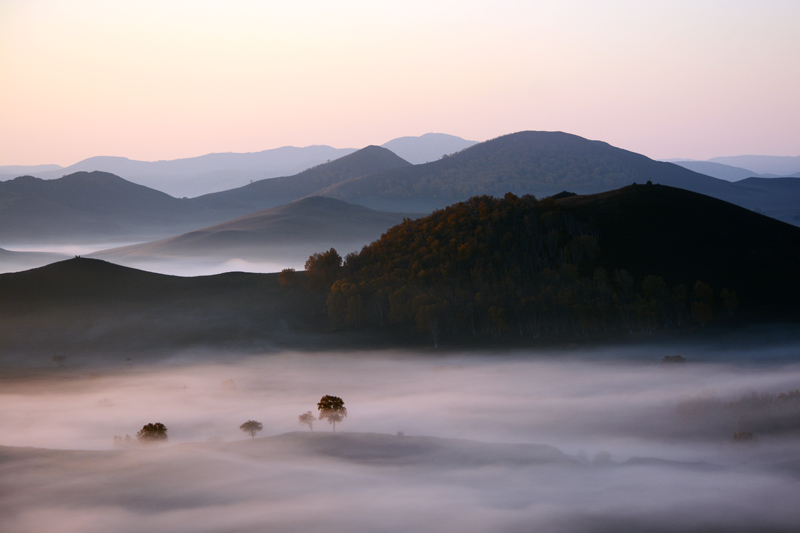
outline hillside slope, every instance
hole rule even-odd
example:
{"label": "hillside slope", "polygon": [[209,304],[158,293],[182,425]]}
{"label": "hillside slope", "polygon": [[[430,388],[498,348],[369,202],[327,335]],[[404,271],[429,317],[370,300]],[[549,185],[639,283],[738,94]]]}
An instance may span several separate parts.
{"label": "hillside slope", "polygon": [[335,247],[341,251],[356,250],[374,240],[391,227],[401,222],[405,218],[418,216],[409,214],[380,212],[327,197],[310,197],[298,201],[249,214],[220,224],[162,240],[97,252],[91,256],[122,262],[138,259],[169,258],[217,258],[221,260],[236,258],[260,260],[278,257],[303,262],[308,256],[322,248]]}
{"label": "hillside slope", "polygon": [[267,208],[285,204],[315,193],[319,190],[349,179],[373,174],[390,169],[408,167],[412,165],[387,149],[375,146],[369,146],[344,157],[307,170],[296,175],[258,181],[242,187],[199,197],[192,200],[196,205],[221,210],[239,216]]}
{"label": "hillside slope", "polygon": [[195,205],[189,201],[177,199],[158,191],[132,183],[112,174],[101,172],[77,172],[52,181],[26,176],[0,183],[0,239],[5,243],[55,242],[65,240],[72,243],[87,240],[132,238],[144,235],[156,236],[183,231],[225,219],[225,214]]}
{"label": "hillside slope", "polygon": [[800,194],[789,196],[763,191],[755,193],[739,188],[735,184],[692,171],[675,164],[655,161],[642,155],[614,147],[604,142],[592,141],[568,133],[525,131],[504,136],[472,146],[452,156],[427,164],[390,170],[336,184],[316,193],[383,210],[428,212],[477,195],[532,194],[538,197],[550,196],[565,190],[581,194],[592,194],[648,181],[705,194],[794,223],[794,214],[774,207],[776,203],[792,202],[800,206]]}

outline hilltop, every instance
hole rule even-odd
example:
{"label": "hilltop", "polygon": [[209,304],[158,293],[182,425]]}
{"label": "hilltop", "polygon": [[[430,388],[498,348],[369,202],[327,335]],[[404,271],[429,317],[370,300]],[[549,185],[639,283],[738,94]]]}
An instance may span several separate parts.
{"label": "hilltop", "polygon": [[441,338],[464,339],[536,338],[555,335],[582,336],[663,329],[735,320],[797,319],[800,288],[796,274],[800,269],[800,229],[721,201],[681,189],[657,185],[635,185],[596,195],[563,195],[538,201],[533,196],[475,197],[417,220],[404,222],[348,260],[332,285],[327,302],[331,319],[345,328],[396,328],[408,335],[425,333],[438,345]]}
{"label": "hilltop", "polygon": [[0,239],[3,243],[66,242],[74,243],[89,240],[118,240],[143,235],[160,236],[223,220],[226,215],[130,182],[112,174],[97,172],[76,172],[53,181],[26,176],[0,183]]}

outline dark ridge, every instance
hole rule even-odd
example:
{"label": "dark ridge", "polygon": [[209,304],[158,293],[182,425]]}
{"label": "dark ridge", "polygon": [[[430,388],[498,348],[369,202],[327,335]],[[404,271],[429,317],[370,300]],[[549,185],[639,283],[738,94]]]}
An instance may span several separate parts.
{"label": "dark ridge", "polygon": [[552,196],[552,198],[556,200],[564,198],[572,197],[573,196],[577,196],[577,194],[572,192],[564,191],[562,191],[562,192]]}
{"label": "dark ridge", "polygon": [[591,195],[578,196],[557,200],[560,206],[596,228],[603,261],[608,268],[626,268],[636,276],[655,274],[663,276],[668,283],[682,283],[688,286],[698,280],[710,285],[718,292],[722,287],[737,291],[743,307],[753,306],[768,314],[797,313],[800,293],[800,228],[773,219],[717,199],[676,188],[663,186],[632,185],[618,190]]}

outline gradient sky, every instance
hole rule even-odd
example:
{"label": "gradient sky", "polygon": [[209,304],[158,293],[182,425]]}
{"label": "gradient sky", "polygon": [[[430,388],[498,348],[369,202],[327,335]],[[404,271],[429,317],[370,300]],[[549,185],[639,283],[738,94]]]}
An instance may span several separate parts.
{"label": "gradient sky", "polygon": [[800,0],[545,1],[362,1],[0,0],[0,165],[57,163],[65,166],[94,155],[114,155],[145,160],[172,159],[214,152],[248,152],[283,146],[320,144],[356,148],[406,135],[442,132],[480,141],[520,130],[562,130],[658,158],[683,157],[700,159],[737,154],[799,155],[800,147]]}

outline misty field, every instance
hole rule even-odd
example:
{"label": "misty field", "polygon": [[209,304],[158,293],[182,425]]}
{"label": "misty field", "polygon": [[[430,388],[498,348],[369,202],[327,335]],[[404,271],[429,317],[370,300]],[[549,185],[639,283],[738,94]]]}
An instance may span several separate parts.
{"label": "misty field", "polygon": [[[423,356],[400,352],[243,355],[230,353],[183,353],[154,364],[130,360],[111,365],[67,359],[43,365],[2,365],[0,396],[0,513],[3,531],[366,531],[708,531],[795,530],[800,518],[795,496],[800,492],[800,347],[790,346],[761,351],[713,353],[686,348],[687,363],[662,363],[675,350],[639,348],[597,350],[590,352]],[[318,419],[311,430],[297,421],[327,393],[344,399],[348,414],[335,428]],[[150,447],[112,442],[157,421],[168,426],[169,443]],[[261,421],[264,429],[252,439],[238,428],[247,420]]]}

